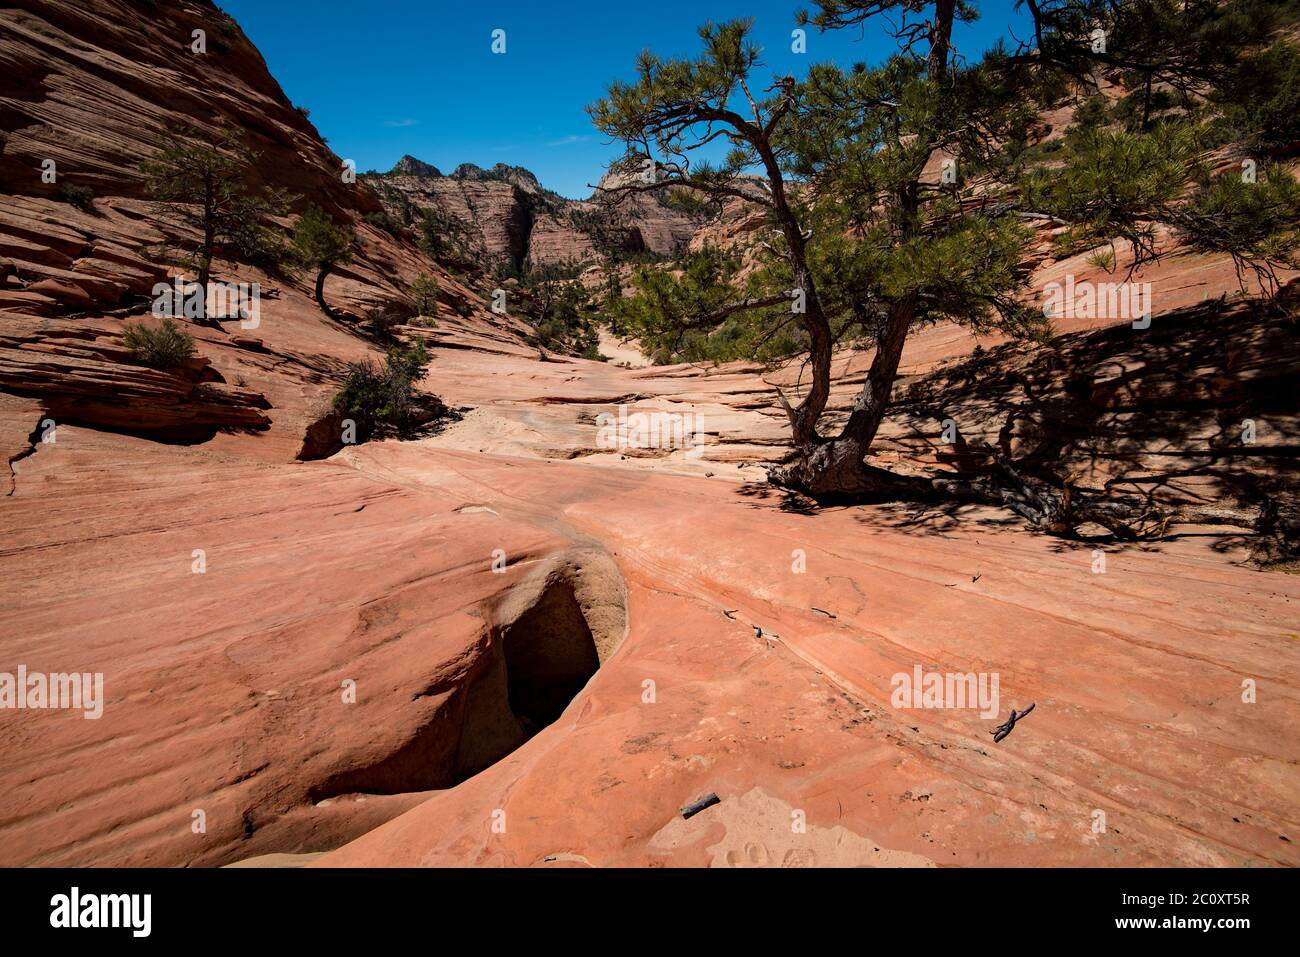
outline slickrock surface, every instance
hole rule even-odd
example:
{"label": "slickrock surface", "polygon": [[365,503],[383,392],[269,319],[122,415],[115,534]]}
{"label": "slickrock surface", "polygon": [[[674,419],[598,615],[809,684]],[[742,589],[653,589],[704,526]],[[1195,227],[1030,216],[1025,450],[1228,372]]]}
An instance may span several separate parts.
{"label": "slickrock surface", "polygon": [[[1295,752],[1284,731],[1299,717],[1289,667],[1300,651],[1286,631],[1300,593],[1292,579],[1226,567],[1200,547],[1114,553],[1105,574],[1091,573],[1091,551],[1001,529],[996,516],[976,516],[949,531],[849,509],[805,517],[719,482],[561,465],[532,465],[467,454],[429,456],[417,447],[383,445],[349,454],[356,466],[441,495],[449,487],[507,519],[535,515],[598,539],[612,552],[628,582],[631,627],[627,640],[560,720],[506,760],[320,861],[324,864],[696,865],[1293,863]],[[919,662],[928,670],[999,671],[1004,711],[1036,702],[1036,710],[999,746],[987,734],[999,722],[966,712],[891,709],[889,677]],[[676,810],[710,791],[722,804],[683,822]],[[1241,679],[1249,675],[1269,689],[1254,706],[1240,703]],[[806,551],[806,573],[792,572],[793,550]],[[790,829],[795,810],[806,815],[807,834]],[[1106,814],[1106,834],[1091,831],[1097,810]]]}
{"label": "slickrock surface", "polygon": [[[0,445],[10,465],[0,495],[0,672],[103,672],[103,717],[88,720],[77,710],[0,710],[0,865],[436,865],[605,866],[1296,865],[1300,811],[1298,578],[1249,566],[1250,529],[1185,525],[1159,546],[1067,541],[1028,532],[1005,511],[889,506],[809,510],[760,482],[787,442],[773,386],[796,387],[798,372],[746,365],[631,368],[538,354],[520,321],[490,313],[475,294],[427,258],[363,220],[381,207],[367,187],[339,184],[327,149],[270,78],[255,50],[206,2],[161,5],[147,18],[126,0],[29,0],[0,14],[0,114],[8,137],[1,192],[0,307]],[[1064,463],[1088,488],[1132,484],[1181,501],[1239,495],[1250,476],[1293,483],[1296,372],[1286,323],[1250,306],[1202,304],[1232,288],[1230,264],[1175,255],[1145,276],[1155,284],[1153,328],[1071,319],[1056,353],[985,339],[977,362],[968,332],[938,325],[911,339],[880,458],[905,469],[975,469],[988,446]],[[169,116],[208,117],[213,106],[259,136],[269,180],[323,197],[360,235],[357,260],[327,282],[329,301],[352,313],[399,299],[419,271],[436,272],[442,289],[436,327],[401,327],[434,353],[424,385],[467,414],[433,438],[350,447],[324,461],[296,461],[350,361],[379,352],[351,321],[330,322],[311,299],[310,281],[219,262],[221,278],[264,284],[259,325],[191,326],[199,358],[172,374],[145,369],[122,350],[124,326],[147,318],[149,289],[175,272],[150,250],[181,235],[138,192],[132,151]],[[895,707],[891,680],[915,670],[998,674],[997,712]],[[602,448],[600,420],[620,410],[696,415],[702,450]],[[97,192],[91,213],[62,202],[35,174],[44,155]],[[206,24],[230,63],[207,71],[184,51],[191,24]],[[833,408],[847,409],[871,356],[838,356]],[[1000,744],[988,732],[1032,701],[1036,709]],[[937,439],[945,415],[958,421],[966,445],[953,450]],[[1251,451],[1229,442],[1244,416],[1259,426]],[[37,67],[40,95],[21,97],[12,78]],[[712,791],[721,801],[686,820],[679,809]],[[1063,421],[1079,425],[1056,450],[1041,447]],[[1042,262],[1048,276],[1087,265]]]}
{"label": "slickrock surface", "polygon": [[[1107,547],[1106,573],[1095,574],[1093,548],[1025,533],[1003,513],[846,509],[800,515],[762,485],[740,485],[710,445],[693,471],[716,470],[713,480],[646,470],[644,460],[601,451],[572,463],[453,450],[455,431],[426,441],[359,446],[325,462],[293,466],[248,462],[239,436],[184,449],[69,426],[15,465],[15,491],[6,502],[5,578],[41,585],[7,592],[5,659],[39,670],[104,670],[108,702],[99,722],[60,712],[24,714],[5,744],[5,863],[223,863],[264,854],[327,851],[403,811],[409,812],[321,863],[726,864],[1294,863],[1295,725],[1295,577],[1232,565],[1245,554],[1217,529],[1221,555],[1192,537],[1153,549]],[[492,617],[533,568],[573,551],[609,555],[627,589],[627,635],[555,725],[453,790],[461,754],[501,740],[494,719],[467,723],[469,687],[498,660]],[[508,334],[476,335],[467,326],[455,347],[438,349],[428,384],[455,398],[497,396],[479,411],[529,429],[533,457],[568,442],[592,450],[595,427],[573,417],[642,390],[646,408],[697,408],[703,392],[742,429],[764,413],[725,404],[763,384],[744,370],[624,369],[577,361],[543,363]],[[890,677],[920,664],[927,670],[998,672],[1002,691],[1000,715],[890,708]],[[986,732],[1031,700],[1036,712],[996,747]],[[675,809],[711,790],[724,802],[684,822]],[[270,304],[271,329],[288,325],[289,304]],[[1241,682],[1258,682],[1259,703],[1241,703]],[[356,680],[357,704],[342,703],[342,681]],[[206,811],[206,835],[191,832],[193,811]],[[790,832],[791,812],[803,811],[807,833]],[[207,571],[193,572],[193,549],[204,549]],[[1099,809],[1111,830],[1090,830]],[[490,571],[499,548],[507,571]]]}
{"label": "slickrock surface", "polygon": [[156,370],[136,363],[114,330],[86,321],[73,325],[17,316],[10,318],[0,336],[0,386],[17,395],[40,399],[47,414],[57,422],[74,422],[171,439],[200,440],[212,438],[218,429],[257,431],[269,427],[270,421],[263,411],[270,405],[262,395],[223,383],[205,358],[192,359],[178,369]]}
{"label": "slickrock surface", "polygon": [[[522,324],[488,313],[478,295],[414,248],[364,220],[383,206],[364,183],[344,183],[344,166],[286,97],[239,26],[205,0],[161,6],[109,0],[88,3],[30,0],[0,13],[0,113],[5,134],[4,163],[0,164],[0,371],[5,391],[41,400],[58,422],[91,424],[171,440],[234,440],[247,456],[284,462],[295,457],[309,424],[319,418],[348,363],[380,352],[360,331],[359,317],[375,306],[411,313],[408,285],[422,271],[436,275],[440,288],[439,318],[454,328],[468,324],[487,336],[517,337]],[[213,279],[259,286],[262,313],[246,322],[215,307],[216,327],[190,325],[200,361],[189,377],[155,373],[130,358],[120,339],[129,324],[151,321],[152,289],[190,271],[169,262],[194,236],[167,210],[143,198],[139,163],[180,124],[207,129],[223,122],[243,131],[261,157],[250,175],[310,198],[352,229],[357,239],[352,263],[336,268],[325,283],[325,297],[346,319],[327,321],[312,302],[312,272],[278,276],[218,258]],[[95,190],[90,210],[62,201],[59,190],[69,183]],[[208,53],[190,51],[192,30],[206,30]],[[56,161],[57,183],[42,182],[42,163]],[[247,430],[257,431],[256,442],[240,442]]]}
{"label": "slickrock surface", "polygon": [[[492,516],[464,514],[332,465],[258,466],[199,449],[159,449],[151,443],[63,426],[56,442],[19,463],[19,487],[6,503],[4,562],[9,575],[21,568],[44,586],[6,591],[4,661],[33,670],[104,672],[104,717],[93,721],[71,711],[5,712],[4,863],[9,864],[216,864],[287,848],[327,849],[417,802],[418,796],[338,800],[337,781],[374,767],[376,791],[390,761],[413,741],[406,792],[444,785],[455,775],[456,735],[428,735],[428,729],[456,726],[465,701],[457,683],[483,666],[481,620],[459,621],[501,587],[476,545]],[[546,549],[552,540],[536,529],[518,529],[510,538],[519,550]],[[356,681],[356,704],[344,704],[344,680]]]}
{"label": "slickrock surface", "polygon": [[[4,749],[5,863],[220,863],[265,853],[325,850],[426,798],[398,820],[323,860],[323,864],[614,863],[1293,864],[1296,694],[1295,578],[1234,567],[1196,542],[1110,552],[1105,574],[1095,574],[1093,550],[1014,530],[1002,514],[974,513],[938,524],[889,509],[791,513],[763,490],[703,479],[439,450],[426,443],[379,443],[313,465],[252,467],[196,448],[186,453],[70,427],[19,465],[17,489],[6,505],[5,577],[42,583],[29,591],[5,592],[6,658],[37,670],[103,670],[107,702],[98,722],[65,711],[12,715]],[[627,587],[627,635],[559,720],[499,763],[452,790],[413,795],[454,781],[456,756],[493,737],[465,738],[467,685],[488,665],[493,609],[542,562],[578,548],[610,555]],[[890,675],[924,669],[1000,673],[1000,714],[890,708]],[[1009,709],[1035,702],[1036,712],[996,747],[987,735]],[[683,822],[675,809],[711,790],[724,804]],[[1259,682],[1259,703],[1241,703],[1244,678]],[[806,813],[807,837],[788,830],[793,809]],[[207,834],[191,833],[192,811],[206,812]],[[1110,830],[1093,834],[1093,811],[1105,811]],[[356,680],[356,705],[342,702],[344,680]],[[495,549],[505,552],[505,574],[490,571]],[[193,549],[205,550],[206,572],[193,572]]]}

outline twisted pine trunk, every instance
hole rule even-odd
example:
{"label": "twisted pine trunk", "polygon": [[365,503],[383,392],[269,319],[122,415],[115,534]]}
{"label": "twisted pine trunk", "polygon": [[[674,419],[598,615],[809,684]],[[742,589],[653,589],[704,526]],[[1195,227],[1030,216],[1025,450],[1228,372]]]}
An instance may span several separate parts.
{"label": "twisted pine trunk", "polygon": [[820,500],[841,497],[887,497],[902,492],[921,492],[914,482],[867,467],[864,460],[874,440],[888,408],[903,349],[915,311],[915,302],[909,298],[897,302],[892,306],[865,382],[839,435],[832,439],[822,439],[814,433],[796,439],[797,461],[788,468],[774,470],[770,475],[775,484],[800,491]]}
{"label": "twisted pine trunk", "polygon": [[[769,470],[771,483],[802,492],[818,500],[911,497],[933,497],[935,490],[929,481],[898,476],[866,465],[865,460],[888,408],[904,345],[916,314],[917,298],[909,294],[892,302],[877,340],[875,354],[866,380],[839,435],[830,440],[819,437],[815,428],[829,395],[830,349],[829,327],[819,307],[806,325],[812,337],[813,387],[808,400],[797,410],[785,409],[791,420],[797,459],[789,468]],[[947,76],[956,0],[935,0],[935,16],[929,32],[930,48],[925,66],[928,80],[941,83]],[[920,230],[919,177],[925,163],[920,164],[911,179],[898,187],[894,200],[895,224],[904,236],[915,236]],[[785,226],[796,276],[807,270],[803,238],[796,227]]]}
{"label": "twisted pine trunk", "polygon": [[324,286],[325,280],[332,268],[332,264],[328,263],[320,264],[320,266],[315,286],[315,298],[324,314],[329,318],[337,321],[338,317],[330,308],[327,303],[324,296]]}

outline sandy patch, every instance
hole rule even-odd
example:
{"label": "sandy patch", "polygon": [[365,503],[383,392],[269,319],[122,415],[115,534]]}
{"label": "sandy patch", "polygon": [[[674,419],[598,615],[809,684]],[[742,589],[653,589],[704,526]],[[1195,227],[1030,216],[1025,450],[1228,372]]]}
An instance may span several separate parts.
{"label": "sandy patch", "polygon": [[935,867],[935,862],[921,855],[885,848],[870,838],[853,832],[842,826],[827,828],[803,821],[801,811],[757,787],[737,798],[723,797],[721,803],[688,819],[676,817],[651,838],[650,850],[671,850],[705,840],[717,824],[726,829],[721,839],[706,848],[712,867]]}

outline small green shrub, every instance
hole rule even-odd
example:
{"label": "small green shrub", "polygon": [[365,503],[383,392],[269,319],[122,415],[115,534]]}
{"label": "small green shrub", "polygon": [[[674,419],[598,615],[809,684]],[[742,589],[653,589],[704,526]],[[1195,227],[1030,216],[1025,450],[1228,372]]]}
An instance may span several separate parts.
{"label": "small green shrub", "polygon": [[439,285],[437,278],[422,272],[413,283],[411,287],[411,294],[418,315],[432,316],[436,314],[438,305]]}
{"label": "small green shrub", "polygon": [[427,213],[420,223],[420,233],[419,246],[421,250],[431,257],[436,258],[446,253],[448,246],[437,221]]}
{"label": "small green shrub", "polygon": [[384,210],[370,211],[363,216],[366,221],[377,228],[395,237],[400,237],[403,228]]}
{"label": "small green shrub", "polygon": [[370,359],[350,364],[342,388],[334,397],[333,406],[338,414],[355,419],[359,441],[388,434],[409,435],[418,427],[449,415],[446,406],[435,396],[419,392],[414,386],[422,377],[430,358],[422,344],[418,343],[409,349],[390,348],[382,365]]}
{"label": "small green shrub", "polygon": [[125,344],[135,358],[143,364],[158,369],[169,369],[177,367],[193,356],[196,352],[193,337],[169,318],[165,318],[156,328],[139,324],[127,326],[124,333]]}
{"label": "small green shrub", "polygon": [[92,189],[88,187],[70,183],[65,183],[60,188],[60,199],[84,211],[90,212],[94,211],[93,203],[94,193]]}
{"label": "small green shrub", "polygon": [[696,191],[683,188],[665,190],[653,195],[659,200],[660,205],[690,216],[702,216],[708,213],[716,207],[717,203],[712,203],[701,194]]}
{"label": "small green shrub", "polygon": [[1094,267],[1109,272],[1113,271],[1115,263],[1115,257],[1113,249],[1107,248],[1103,248],[1094,251],[1088,255],[1086,261]]}
{"label": "small green shrub", "polygon": [[299,267],[296,251],[286,240],[281,232],[264,226],[254,220],[239,225],[231,233],[230,242],[245,261],[264,270],[270,275],[284,277],[289,270]]}
{"label": "small green shrub", "polygon": [[385,307],[381,306],[369,309],[366,314],[365,321],[365,328],[373,338],[381,342],[388,342],[392,340],[393,336],[392,330],[403,323],[403,317]]}
{"label": "small green shrub", "polygon": [[1269,151],[1284,150],[1300,138],[1300,46],[1283,38],[1265,50],[1254,53],[1243,60],[1226,83],[1211,93],[1211,98],[1219,104],[1235,135],[1248,145]]}

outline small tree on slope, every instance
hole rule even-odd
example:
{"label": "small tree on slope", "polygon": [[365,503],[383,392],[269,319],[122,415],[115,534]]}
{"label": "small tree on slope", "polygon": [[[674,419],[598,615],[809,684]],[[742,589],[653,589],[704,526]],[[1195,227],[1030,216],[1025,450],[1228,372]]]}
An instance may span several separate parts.
{"label": "small tree on slope", "polygon": [[221,245],[229,245],[246,254],[258,253],[274,247],[261,223],[263,216],[283,214],[290,198],[284,191],[255,187],[249,177],[259,158],[237,130],[221,126],[212,138],[193,127],[182,127],[171,131],[166,141],[140,165],[147,191],[182,223],[196,230],[200,236],[194,252],[200,301],[204,311],[214,256]]}
{"label": "small tree on slope", "polygon": [[351,262],[352,236],[339,226],[319,207],[311,206],[301,216],[294,228],[293,243],[298,256],[304,266],[316,270],[315,297],[322,311],[331,319],[337,319],[337,315],[329,307],[324,296],[324,282],[330,271],[337,265]]}

